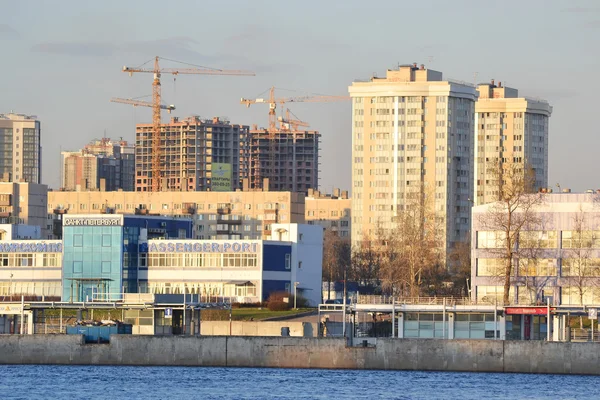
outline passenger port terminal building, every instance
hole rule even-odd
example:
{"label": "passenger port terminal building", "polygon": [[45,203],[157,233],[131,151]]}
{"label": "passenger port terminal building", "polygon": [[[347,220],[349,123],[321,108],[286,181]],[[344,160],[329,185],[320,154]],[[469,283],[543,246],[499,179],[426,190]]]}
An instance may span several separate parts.
{"label": "passenger port terminal building", "polygon": [[192,240],[192,223],[191,219],[140,215],[80,215],[63,215],[63,240],[6,240],[0,242],[0,298],[26,297],[67,302],[100,301],[119,301],[128,293],[181,294],[198,294],[204,301],[255,302],[267,300],[271,293],[285,291],[306,298],[311,306],[315,306],[321,302],[322,248],[323,232],[320,226],[292,224],[273,224],[270,240]]}

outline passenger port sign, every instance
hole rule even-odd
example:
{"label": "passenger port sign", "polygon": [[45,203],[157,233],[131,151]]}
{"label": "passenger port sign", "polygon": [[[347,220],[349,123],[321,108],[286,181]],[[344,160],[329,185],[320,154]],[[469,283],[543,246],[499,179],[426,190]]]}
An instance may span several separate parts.
{"label": "passenger port sign", "polygon": [[594,320],[598,319],[598,310],[595,308],[592,308],[588,309],[588,317],[590,320]]}

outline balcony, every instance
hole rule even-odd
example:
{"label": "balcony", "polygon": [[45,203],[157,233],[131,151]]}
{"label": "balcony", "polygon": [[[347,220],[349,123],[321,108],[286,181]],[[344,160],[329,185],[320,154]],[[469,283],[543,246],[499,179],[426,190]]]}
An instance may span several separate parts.
{"label": "balcony", "polygon": [[225,207],[223,208],[218,208],[217,210],[217,214],[222,215],[227,215],[231,214],[231,208],[229,207]]}

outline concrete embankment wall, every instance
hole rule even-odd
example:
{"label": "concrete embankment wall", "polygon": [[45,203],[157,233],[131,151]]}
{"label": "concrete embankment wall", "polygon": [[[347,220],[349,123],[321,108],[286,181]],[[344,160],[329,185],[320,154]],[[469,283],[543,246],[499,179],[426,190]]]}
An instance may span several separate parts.
{"label": "concrete embankment wall", "polygon": [[200,337],[113,335],[110,344],[83,344],[83,335],[0,335],[0,364],[86,364],[109,365],[164,365],[254,367],[418,370],[587,374],[600,375],[600,346],[596,343],[569,343],[526,341],[395,339],[378,339],[376,347],[346,347],[342,339],[333,338],[255,337],[228,337],[224,336]]}
{"label": "concrete embankment wall", "polygon": [[280,337],[282,334],[282,328],[287,327],[291,336],[298,337],[313,337],[317,336],[317,323],[289,321],[203,321],[201,324],[201,336],[210,336],[214,335],[219,336],[276,336]]}

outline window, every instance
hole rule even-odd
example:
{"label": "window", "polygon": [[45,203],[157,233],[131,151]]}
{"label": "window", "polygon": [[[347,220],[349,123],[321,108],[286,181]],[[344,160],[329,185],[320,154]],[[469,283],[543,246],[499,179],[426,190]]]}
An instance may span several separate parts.
{"label": "window", "polygon": [[301,269],[302,267],[302,261],[299,261],[298,264],[298,269]]}
{"label": "window", "polygon": [[83,271],[83,262],[79,261],[74,261],[73,264],[73,272],[76,273],[82,273]]}
{"label": "window", "polygon": [[285,257],[285,269],[289,270],[291,267],[291,254],[286,254]]}
{"label": "window", "polygon": [[600,231],[562,231],[562,248],[584,249],[599,248],[600,246]]}
{"label": "window", "polygon": [[102,261],[101,270],[102,273],[110,273],[111,267],[111,262],[109,261]]}
{"label": "window", "polygon": [[505,232],[499,231],[477,231],[477,248],[503,248],[506,235],[505,237]]}
{"label": "window", "polygon": [[79,234],[75,234],[77,235],[73,235],[73,246],[76,247],[82,247],[83,245],[83,235]]}
{"label": "window", "polygon": [[103,234],[102,237],[102,247],[110,247],[111,245],[111,235],[107,234]]}
{"label": "window", "polygon": [[[476,272],[477,276],[493,276],[498,277],[503,276],[505,265],[505,260],[497,258],[490,258],[488,259],[484,258],[480,258],[476,260],[477,270]],[[511,273],[514,277],[514,269]]]}
{"label": "window", "polygon": [[562,258],[562,268],[561,275],[566,277],[571,276],[579,278],[581,281],[592,277],[596,277],[600,276],[600,259],[596,258],[578,257],[576,258]]}
{"label": "window", "polygon": [[519,248],[557,248],[557,231],[526,231],[520,233],[519,238]]}
{"label": "window", "polygon": [[556,265],[554,259],[548,259],[534,258],[528,259],[522,258],[524,259],[519,259],[518,272],[518,276],[557,276],[557,271]]}

